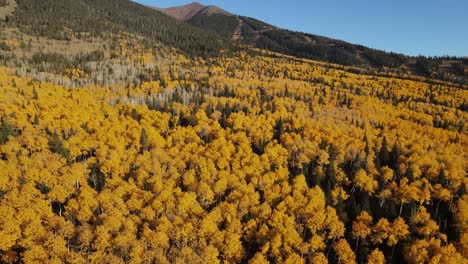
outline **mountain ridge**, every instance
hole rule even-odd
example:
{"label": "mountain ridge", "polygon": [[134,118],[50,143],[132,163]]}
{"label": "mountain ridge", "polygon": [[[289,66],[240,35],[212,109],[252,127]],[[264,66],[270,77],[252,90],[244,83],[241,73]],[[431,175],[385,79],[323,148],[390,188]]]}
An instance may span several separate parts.
{"label": "mountain ridge", "polygon": [[[422,56],[413,56],[392,52],[384,51],[358,44],[353,44],[345,41],[312,34],[283,29],[269,24],[254,18],[233,14],[215,6],[205,6],[194,1],[192,4],[158,10],[177,19],[181,16],[173,14],[185,14],[184,18],[179,20],[231,40],[239,41],[250,46],[297,57],[322,61],[350,66],[370,68],[378,71],[392,69],[395,73],[402,72],[461,83],[468,83],[468,57],[461,58],[457,57],[446,57],[430,58]],[[209,14],[201,11],[208,7],[212,9],[225,11],[228,15],[223,12],[213,12]],[[193,12],[186,12],[189,8]]]}

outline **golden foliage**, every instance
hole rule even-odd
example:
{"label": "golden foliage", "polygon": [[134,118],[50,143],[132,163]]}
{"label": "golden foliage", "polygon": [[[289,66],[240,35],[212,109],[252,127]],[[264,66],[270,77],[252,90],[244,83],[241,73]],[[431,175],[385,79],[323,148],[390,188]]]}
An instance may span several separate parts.
{"label": "golden foliage", "polygon": [[[167,62],[159,64],[160,78],[128,86],[69,88],[15,76],[6,68],[0,68],[0,252],[2,262],[20,262],[195,263],[300,263],[355,262],[384,263],[393,249],[405,248],[396,254],[412,263],[457,261],[465,264],[467,256],[467,176],[468,114],[461,110],[468,97],[468,90],[448,83],[353,74],[351,69],[285,57],[253,56],[241,51],[238,55],[207,59],[190,59],[173,54]],[[122,57],[141,65],[154,63],[154,54],[142,45],[122,40],[108,57]],[[69,78],[87,78],[81,69],[68,69]],[[357,241],[354,252],[349,241]],[[453,213],[453,223],[446,215]]]}

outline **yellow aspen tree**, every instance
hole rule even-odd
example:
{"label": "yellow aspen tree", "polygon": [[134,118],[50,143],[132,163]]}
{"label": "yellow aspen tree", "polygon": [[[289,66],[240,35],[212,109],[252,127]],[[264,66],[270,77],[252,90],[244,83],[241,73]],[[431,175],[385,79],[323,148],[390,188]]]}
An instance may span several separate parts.
{"label": "yellow aspen tree", "polygon": [[338,258],[339,263],[346,263],[355,264],[356,262],[356,258],[354,253],[345,239],[340,239],[333,245],[333,249],[334,249]]}
{"label": "yellow aspen tree", "polygon": [[400,240],[406,239],[410,232],[409,233],[409,228],[407,224],[405,222],[403,218],[399,217],[393,221],[389,234],[388,233],[387,243],[389,246],[393,246],[397,244]]}
{"label": "yellow aspen tree", "polygon": [[368,256],[367,259],[367,263],[370,264],[384,264],[386,263],[384,254],[378,249],[374,249]]}

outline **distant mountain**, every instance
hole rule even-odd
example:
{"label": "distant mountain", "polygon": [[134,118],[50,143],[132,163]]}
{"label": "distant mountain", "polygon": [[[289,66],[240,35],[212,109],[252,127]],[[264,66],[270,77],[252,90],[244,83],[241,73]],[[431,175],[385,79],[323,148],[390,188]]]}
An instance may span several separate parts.
{"label": "distant mountain", "polygon": [[[227,39],[232,39],[236,31],[239,27],[240,22],[238,17],[218,7],[212,5],[210,6],[205,6],[196,2],[187,5],[169,8],[158,8],[154,7],[154,9],[158,10],[181,21],[184,21],[192,25],[210,32],[215,33]],[[238,39],[235,36],[234,39]]]}
{"label": "distant mountain", "polygon": [[379,70],[390,69],[396,72],[401,72],[462,83],[468,83],[468,57],[460,58],[449,57],[439,58],[413,57],[395,53],[378,50],[359,45],[352,44],[347,42],[311,34],[282,29],[256,19],[232,14],[216,6],[204,6],[198,3],[164,9],[157,9],[162,12],[180,20],[209,32],[214,33],[231,40],[238,40],[254,47],[293,56],[352,66],[364,67]]}
{"label": "distant mountain", "polygon": [[186,5],[178,7],[168,8],[165,9],[161,8],[154,8],[162,12],[179,20],[185,21],[189,21],[194,17],[199,15],[203,15],[210,16],[208,15],[218,14],[230,16],[234,15],[218,7],[212,5],[210,6],[205,6],[197,2],[193,2],[193,3]]}

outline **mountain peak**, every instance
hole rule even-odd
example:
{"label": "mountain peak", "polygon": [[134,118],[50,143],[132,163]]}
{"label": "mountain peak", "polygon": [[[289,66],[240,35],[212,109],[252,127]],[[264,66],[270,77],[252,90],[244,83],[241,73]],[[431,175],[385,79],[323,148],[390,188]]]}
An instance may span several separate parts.
{"label": "mountain peak", "polygon": [[198,2],[193,2],[191,3],[186,5],[180,6],[183,7],[194,7],[201,8],[205,7],[204,5]]}
{"label": "mountain peak", "polygon": [[167,8],[155,8],[162,12],[179,20],[187,21],[193,18],[194,16],[202,14],[203,15],[207,15],[220,14],[232,16],[232,14],[216,6],[212,5],[206,6],[201,4],[197,2],[192,2],[192,3],[185,5]]}

